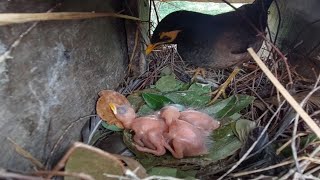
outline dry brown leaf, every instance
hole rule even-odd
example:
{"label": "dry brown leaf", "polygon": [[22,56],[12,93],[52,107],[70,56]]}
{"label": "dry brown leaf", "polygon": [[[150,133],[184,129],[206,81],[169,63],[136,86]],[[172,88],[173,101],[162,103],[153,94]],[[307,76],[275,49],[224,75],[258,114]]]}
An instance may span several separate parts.
{"label": "dry brown leaf", "polygon": [[130,104],[126,97],[119,93],[111,90],[103,90],[98,93],[100,97],[97,102],[96,107],[97,114],[98,114],[101,119],[105,121],[109,124],[111,125],[115,125],[118,127],[123,129],[124,128],[122,123],[116,118],[109,106],[109,102],[110,104],[111,102],[119,105]]}

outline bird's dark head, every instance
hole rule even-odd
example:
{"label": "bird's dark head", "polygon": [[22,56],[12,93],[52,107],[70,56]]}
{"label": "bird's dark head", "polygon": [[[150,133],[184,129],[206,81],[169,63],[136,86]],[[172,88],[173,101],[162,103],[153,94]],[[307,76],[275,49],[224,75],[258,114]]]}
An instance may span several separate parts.
{"label": "bird's dark head", "polygon": [[149,44],[146,50],[147,55],[152,52],[153,49],[161,45],[166,44],[175,44],[177,39],[182,32],[186,29],[185,24],[187,24],[183,21],[186,21],[185,15],[190,12],[186,11],[177,11],[168,15],[163,19],[161,20],[154,31]]}

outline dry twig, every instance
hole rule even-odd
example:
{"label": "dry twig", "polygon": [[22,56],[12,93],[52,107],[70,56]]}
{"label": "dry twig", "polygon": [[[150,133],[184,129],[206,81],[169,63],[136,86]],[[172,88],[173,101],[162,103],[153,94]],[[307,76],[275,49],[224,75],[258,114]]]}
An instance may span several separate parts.
{"label": "dry twig", "polygon": [[295,100],[289,93],[280,83],[274,76],[266,66],[257,55],[252,48],[249,48],[248,51],[253,58],[270,80],[276,87],[279,91],[284,97],[288,102],[296,111],[302,118],[310,128],[311,130],[315,132],[315,133],[320,139],[320,129],[318,126],[310,117],[304,110]]}
{"label": "dry twig", "polygon": [[69,20],[88,19],[102,17],[112,17],[128,19],[133,20],[140,21],[140,19],[135,17],[121,14],[113,13],[104,13],[84,12],[51,12],[49,13],[0,13],[0,26],[2,25],[6,25],[19,23],[23,23],[35,21],[40,21],[65,20]]}

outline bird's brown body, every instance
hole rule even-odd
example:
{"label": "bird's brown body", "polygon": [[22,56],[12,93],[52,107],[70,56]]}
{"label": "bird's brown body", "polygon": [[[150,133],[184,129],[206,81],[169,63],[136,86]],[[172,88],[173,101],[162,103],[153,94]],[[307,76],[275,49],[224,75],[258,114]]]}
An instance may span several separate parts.
{"label": "bird's brown body", "polygon": [[[267,23],[267,10],[272,2],[272,0],[257,0],[252,4],[243,5],[236,11],[220,14],[214,16],[195,12],[185,11],[177,11],[170,14],[161,21],[156,28],[151,39],[151,43],[154,44],[161,42],[166,42],[160,44],[169,44],[167,43],[177,44],[177,49],[183,60],[188,63],[199,67],[220,69],[240,64],[250,58],[247,52],[247,48],[252,47],[256,50],[259,50],[262,44],[263,40],[258,34],[257,30],[264,33]],[[167,37],[161,33],[166,32],[170,32],[178,30],[173,39],[169,40],[167,39],[172,37]],[[256,28],[255,30],[252,25]]]}

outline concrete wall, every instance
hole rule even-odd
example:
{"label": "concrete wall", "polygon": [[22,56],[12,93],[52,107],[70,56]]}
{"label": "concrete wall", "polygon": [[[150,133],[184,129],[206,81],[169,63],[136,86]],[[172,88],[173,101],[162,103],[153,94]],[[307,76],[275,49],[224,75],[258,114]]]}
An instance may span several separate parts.
{"label": "concrete wall", "polygon": [[[280,11],[282,19],[282,23],[280,27],[280,32],[279,34],[280,40],[285,47],[291,44],[293,40],[296,40],[297,36],[300,31],[304,31],[303,32],[300,37],[298,37],[297,41],[304,41],[302,46],[305,50],[310,49],[315,46],[320,39],[319,28],[320,30],[320,22],[313,25],[307,25],[316,20],[320,20],[320,10],[319,12],[320,5],[320,1],[316,0],[301,1],[299,0],[284,0],[278,1],[280,7]],[[275,28],[278,22],[278,17],[277,12],[275,6],[272,6],[272,9],[271,9],[273,16],[270,23],[271,27]]]}
{"label": "concrete wall", "polygon": [[[12,59],[6,59],[0,62],[0,140],[1,144],[0,153],[0,168],[19,170],[29,170],[33,167],[29,162],[16,153],[6,137],[10,138],[44,164],[55,143],[70,123],[83,116],[89,115],[94,113],[97,94],[101,89],[112,89],[118,86],[125,75],[128,61],[127,47],[124,20],[109,17],[105,18],[85,20],[41,22],[28,34],[22,39],[20,43],[11,53]],[[123,2],[118,0],[86,0],[78,1],[66,0],[54,11],[117,12],[123,9]],[[56,4],[54,0],[13,0],[9,1],[0,1],[0,12],[45,12]],[[15,40],[33,24],[31,23],[0,26],[0,55],[7,51]],[[70,141],[79,139],[81,127],[86,120],[78,122],[75,127],[70,129],[62,144],[56,153],[55,159],[59,158],[62,152],[68,145]]]}
{"label": "concrete wall", "polygon": [[[320,11],[319,12],[320,4],[320,0],[314,0],[303,1],[297,0],[277,0],[279,5],[281,21],[278,33],[277,43],[276,44],[287,57],[291,69],[301,76],[307,82],[313,83],[317,78],[320,73]],[[269,27],[271,29],[273,40],[277,31],[279,20],[279,16],[274,2],[268,11],[270,11],[269,20]]]}
{"label": "concrete wall", "polygon": [[[295,52],[300,53],[309,57],[318,59],[314,62],[320,67],[319,58],[320,53],[320,49],[319,45],[320,41],[320,21],[316,23],[312,24],[311,23],[317,21],[315,20],[320,20],[320,0],[309,0],[305,1],[297,0],[277,0],[279,4],[281,16],[281,22],[279,34],[278,45],[285,51],[291,48],[300,42],[303,42],[296,48]],[[270,26],[273,31],[274,36],[279,19],[277,13],[276,6],[273,5],[270,10],[271,12],[271,17],[269,23]]]}

